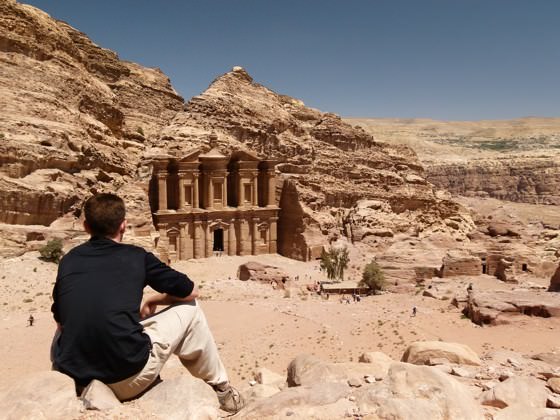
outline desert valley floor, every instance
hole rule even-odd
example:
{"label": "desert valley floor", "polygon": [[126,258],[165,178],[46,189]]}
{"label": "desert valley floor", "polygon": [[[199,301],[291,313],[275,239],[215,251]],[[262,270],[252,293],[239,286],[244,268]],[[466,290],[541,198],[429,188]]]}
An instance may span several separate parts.
{"label": "desert valley floor", "polygon": [[[525,317],[515,324],[481,327],[471,322],[448,300],[439,300],[422,295],[422,287],[412,294],[391,293],[365,297],[358,303],[342,304],[336,294],[327,300],[304,290],[306,285],[326,278],[319,270],[318,262],[304,263],[276,255],[241,257],[224,256],[176,263],[173,267],[188,274],[201,288],[201,302],[233,381],[240,385],[253,379],[253,371],[258,367],[265,367],[282,374],[290,361],[300,353],[314,354],[327,361],[338,362],[357,361],[362,352],[382,351],[398,361],[410,342],[426,340],[440,340],[467,344],[481,356],[493,350],[511,350],[528,355],[544,352],[560,352],[560,318]],[[4,258],[0,261],[1,282],[0,301],[3,309],[0,324],[0,368],[3,373],[1,381],[6,384],[23,375],[50,368],[49,347],[55,325],[50,312],[52,286],[56,275],[56,264],[40,261],[36,251],[18,257]],[[237,280],[237,267],[248,261],[257,261],[283,268],[291,277],[300,276],[289,291],[272,289],[270,285]],[[477,277],[460,276],[444,280],[461,290],[472,282],[477,290],[513,290],[517,285],[508,285],[490,276],[482,275]],[[163,376],[175,375],[182,370],[180,363],[174,360],[164,371]],[[29,328],[26,322],[31,312],[35,318],[35,325]],[[417,317],[410,316],[414,305],[418,309]]]}

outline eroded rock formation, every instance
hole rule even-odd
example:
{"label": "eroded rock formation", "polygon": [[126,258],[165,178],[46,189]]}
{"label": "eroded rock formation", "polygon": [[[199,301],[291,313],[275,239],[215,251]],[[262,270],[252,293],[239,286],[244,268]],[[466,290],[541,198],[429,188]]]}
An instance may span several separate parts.
{"label": "eroded rock formation", "polygon": [[[379,419],[461,419],[558,418],[558,399],[560,370],[552,364],[539,360],[532,360],[512,351],[499,351],[488,353],[481,358],[468,347],[455,343],[415,343],[426,347],[438,361],[435,366],[419,366],[406,362],[396,362],[381,352],[364,353],[359,362],[334,363],[306,354],[300,354],[291,361],[286,374],[281,375],[261,367],[254,372],[255,380],[243,385],[242,392],[248,403],[233,419],[277,419],[287,417],[306,419],[372,418]],[[7,418],[35,417],[48,418],[71,417],[120,418],[133,418],[145,416],[147,412],[155,419],[166,418],[198,418],[213,419],[223,417],[214,391],[202,381],[186,374],[164,379],[139,398],[130,402],[120,403],[112,396],[109,388],[98,382],[96,392],[86,392],[80,399],[76,398],[72,381],[58,372],[40,372],[9,385],[0,397],[0,407]],[[410,348],[402,359],[411,355]]]}
{"label": "eroded rock formation", "polygon": [[[83,33],[33,7],[7,0],[0,2],[0,94],[3,100],[0,109],[0,222],[10,223],[47,225],[68,212],[77,209],[87,195],[94,191],[104,189],[118,189],[135,178],[144,152],[157,133],[183,106],[183,101],[173,89],[167,77],[157,69],[148,69],[133,63],[121,61],[115,53],[96,45]],[[145,207],[145,217],[149,217],[149,208]]]}
{"label": "eroded rock formation", "polygon": [[[278,245],[281,254],[304,260],[318,256],[326,235],[346,234],[344,225],[352,224],[355,230],[368,229],[368,220],[363,226],[360,219],[352,217],[351,209],[362,199],[376,199],[382,204],[369,212],[380,212],[371,216],[380,230],[413,233],[442,230],[464,235],[469,229],[470,216],[461,216],[461,207],[452,202],[437,198],[431,185],[424,180],[422,167],[413,152],[406,147],[380,144],[362,130],[345,123],[337,116],[305,107],[301,101],[278,94],[256,83],[244,69],[237,67],[230,72],[216,79],[205,92],[189,101],[184,112],[178,113],[173,121],[162,132],[160,147],[171,151],[190,146],[200,146],[212,130],[218,134],[221,148],[249,148],[262,156],[268,156],[278,161],[277,167],[284,181],[279,192],[280,212]],[[446,219],[456,217],[455,225],[451,228]]]}
{"label": "eroded rock formation", "polygon": [[560,205],[560,164],[558,156],[517,157],[508,155],[497,159],[474,159],[467,162],[445,162],[440,164],[434,163],[426,167],[427,179],[435,185],[454,194],[472,196],[487,196],[503,200],[540,204],[549,204]]}
{"label": "eroded rock formation", "polygon": [[379,140],[393,144],[407,144],[415,150],[426,169],[426,179],[436,185],[457,195],[488,197],[511,201],[520,202],[558,205],[560,201],[560,119],[531,117],[511,120],[459,121],[440,121],[425,119],[346,119],[353,124],[357,124]]}
{"label": "eroded rock formation", "polygon": [[472,321],[480,325],[487,324],[493,325],[506,324],[513,322],[519,316],[526,315],[530,316],[551,317],[560,317],[560,295],[545,292],[529,291],[494,291],[490,292],[470,292],[464,312]]}
{"label": "eroded rock formation", "polygon": [[[359,233],[354,239],[358,241],[371,235],[405,232],[418,235],[441,231],[464,237],[472,226],[459,205],[435,195],[414,152],[406,146],[381,144],[362,129],[351,126],[335,115],[308,108],[299,100],[278,94],[255,82],[244,69],[237,67],[214,81],[206,91],[185,104],[161,71],[121,61],[115,53],[95,45],[86,35],[32,7],[7,0],[0,3],[0,94],[4,101],[0,114],[0,204],[1,222],[48,225],[65,214],[78,215],[83,200],[96,191],[111,190],[125,196],[134,233],[145,235],[153,233],[147,196],[151,174],[150,158],[161,153],[177,156],[194,147],[208,148],[208,136],[214,132],[218,137],[218,147],[224,153],[244,149],[278,161],[277,169],[281,174],[275,198],[281,204],[278,242],[280,254],[304,260],[317,257],[326,240],[351,230]],[[353,209],[361,199],[373,199],[383,203],[379,209],[370,208],[367,217],[353,217]]]}

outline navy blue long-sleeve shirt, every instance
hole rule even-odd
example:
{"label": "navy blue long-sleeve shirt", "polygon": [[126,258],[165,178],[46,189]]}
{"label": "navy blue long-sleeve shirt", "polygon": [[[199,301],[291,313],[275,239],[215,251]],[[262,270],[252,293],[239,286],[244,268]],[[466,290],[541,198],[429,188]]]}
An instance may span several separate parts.
{"label": "navy blue long-sleeve shirt", "polygon": [[191,294],[194,287],[193,282],[184,274],[174,270],[140,247],[119,243],[106,238],[92,237],[89,241],[73,249],[61,259],[53,292],[52,311],[55,319],[62,327],[62,333],[55,348],[54,365],[56,369],[74,378],[77,384],[86,386],[93,378],[106,383],[113,383],[127,378],[140,371],[147,361],[151,345],[149,336],[144,333],[141,325],[139,311],[144,288],[147,284],[157,291],[179,297],[185,297]]}

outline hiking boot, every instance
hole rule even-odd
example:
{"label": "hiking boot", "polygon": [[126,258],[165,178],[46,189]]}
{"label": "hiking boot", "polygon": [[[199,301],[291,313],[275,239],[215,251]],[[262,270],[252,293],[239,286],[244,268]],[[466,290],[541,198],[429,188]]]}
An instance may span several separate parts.
{"label": "hiking boot", "polygon": [[245,401],[244,399],[237,389],[236,389],[229,384],[228,383],[224,390],[216,389],[216,393],[220,404],[221,409],[230,413],[234,414],[241,410],[245,405]]}

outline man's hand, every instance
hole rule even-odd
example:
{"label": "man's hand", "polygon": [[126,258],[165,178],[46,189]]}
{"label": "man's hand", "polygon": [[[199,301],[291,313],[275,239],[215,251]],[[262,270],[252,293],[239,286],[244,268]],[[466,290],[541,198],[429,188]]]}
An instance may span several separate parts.
{"label": "man's hand", "polygon": [[154,314],[156,311],[158,304],[156,300],[159,297],[156,295],[149,295],[151,296],[146,296],[141,304],[140,309],[140,315],[141,319],[143,319]]}
{"label": "man's hand", "polygon": [[177,303],[193,301],[198,297],[198,289],[196,285],[192,292],[189,296],[182,298],[166,294],[159,294],[145,295],[141,304],[140,309],[140,315],[141,319],[143,319],[154,314],[156,311],[158,305],[169,305]]}

